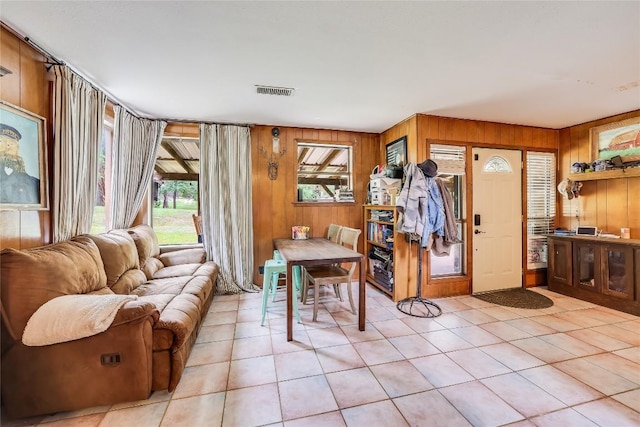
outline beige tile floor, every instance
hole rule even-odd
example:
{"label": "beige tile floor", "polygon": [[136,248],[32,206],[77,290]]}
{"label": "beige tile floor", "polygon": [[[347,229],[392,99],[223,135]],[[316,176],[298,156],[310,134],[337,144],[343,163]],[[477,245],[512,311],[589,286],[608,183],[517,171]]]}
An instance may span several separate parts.
{"label": "beige tile floor", "polygon": [[554,307],[541,310],[515,309],[493,305],[468,296],[435,300],[444,310],[440,317],[429,319],[408,316],[398,311],[390,299],[368,286],[366,332],[357,330],[357,317],[348,311],[348,305],[326,294],[316,323],[311,323],[312,305],[301,306],[302,324],[294,324],[294,342],[285,341],[284,292],[279,292],[276,303],[270,303],[267,323],[260,327],[261,294],[215,297],[179,385],[173,393],[156,392],[147,400],[23,420],[2,420],[2,426],[155,426],[433,426],[640,426],[640,318],[553,293],[542,287],[535,290],[554,299]]}

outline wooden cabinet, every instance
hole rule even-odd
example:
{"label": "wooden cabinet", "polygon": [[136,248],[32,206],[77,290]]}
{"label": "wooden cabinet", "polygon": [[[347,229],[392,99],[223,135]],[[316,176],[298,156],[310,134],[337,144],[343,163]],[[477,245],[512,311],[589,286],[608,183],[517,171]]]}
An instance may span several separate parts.
{"label": "wooden cabinet", "polygon": [[364,242],[364,253],[367,258],[367,271],[366,273],[367,281],[378,288],[383,292],[391,297],[395,301],[400,300],[400,293],[396,291],[394,255],[394,246],[396,238],[395,225],[397,218],[395,206],[379,205],[364,205],[364,229],[365,233]]}
{"label": "wooden cabinet", "polygon": [[[602,279],[600,270],[601,258],[601,251],[600,246],[591,242],[573,242],[573,284],[578,287],[592,291],[600,292]],[[570,249],[571,242],[564,242]],[[570,280],[567,284],[571,284]]]}
{"label": "wooden cabinet", "polygon": [[571,256],[572,252],[571,247],[571,242],[549,239],[548,246],[550,255],[549,260],[548,273],[551,281],[552,280],[556,283],[560,283],[566,285],[570,285],[572,280],[571,261]]}
{"label": "wooden cabinet", "polygon": [[548,275],[548,284],[550,290],[636,315],[640,315],[640,240],[634,239],[626,240],[576,236],[554,236],[548,236],[550,252]]}
{"label": "wooden cabinet", "polygon": [[602,246],[602,292],[609,295],[630,300],[634,299],[634,252],[633,248],[620,245],[606,244]]}

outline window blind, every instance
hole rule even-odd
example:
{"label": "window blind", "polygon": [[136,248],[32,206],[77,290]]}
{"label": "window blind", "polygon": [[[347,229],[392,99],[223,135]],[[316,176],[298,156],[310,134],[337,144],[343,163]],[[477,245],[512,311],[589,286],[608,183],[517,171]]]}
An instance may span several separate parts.
{"label": "window blind", "polygon": [[465,175],[465,159],[466,151],[465,147],[451,146],[432,144],[430,147],[430,158],[436,162],[438,166],[438,172],[443,174],[458,175]]}
{"label": "window blind", "polygon": [[556,169],[555,153],[536,153],[528,152],[527,157],[527,223],[528,245],[528,269],[546,268],[547,262],[547,245],[545,235],[553,232],[555,225],[556,191],[555,193]]}

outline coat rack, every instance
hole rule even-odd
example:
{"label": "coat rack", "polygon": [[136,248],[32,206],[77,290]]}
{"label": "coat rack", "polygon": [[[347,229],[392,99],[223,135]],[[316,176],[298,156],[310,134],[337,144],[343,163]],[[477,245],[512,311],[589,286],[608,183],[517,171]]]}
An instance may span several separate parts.
{"label": "coat rack", "polygon": [[[422,272],[423,248],[418,242],[418,272],[417,295],[414,297],[409,297],[402,300],[397,303],[397,309],[404,313],[415,317],[430,318],[439,317],[442,313],[441,308],[435,303],[427,299],[421,297]],[[409,244],[411,244],[411,240],[409,240]]]}

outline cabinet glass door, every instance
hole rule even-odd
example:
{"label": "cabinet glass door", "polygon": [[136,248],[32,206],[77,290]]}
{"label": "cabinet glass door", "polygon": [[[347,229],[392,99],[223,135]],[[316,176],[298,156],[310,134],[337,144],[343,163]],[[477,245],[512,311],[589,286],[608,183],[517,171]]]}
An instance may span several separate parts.
{"label": "cabinet glass door", "polygon": [[575,267],[574,279],[577,286],[591,290],[599,291],[600,285],[600,270],[599,247],[590,244],[576,243],[575,262]]}
{"label": "cabinet glass door", "polygon": [[603,246],[604,266],[603,276],[604,282],[604,287],[603,292],[607,294],[629,299],[633,298],[632,286],[633,282],[633,251],[629,248],[613,246]]}

